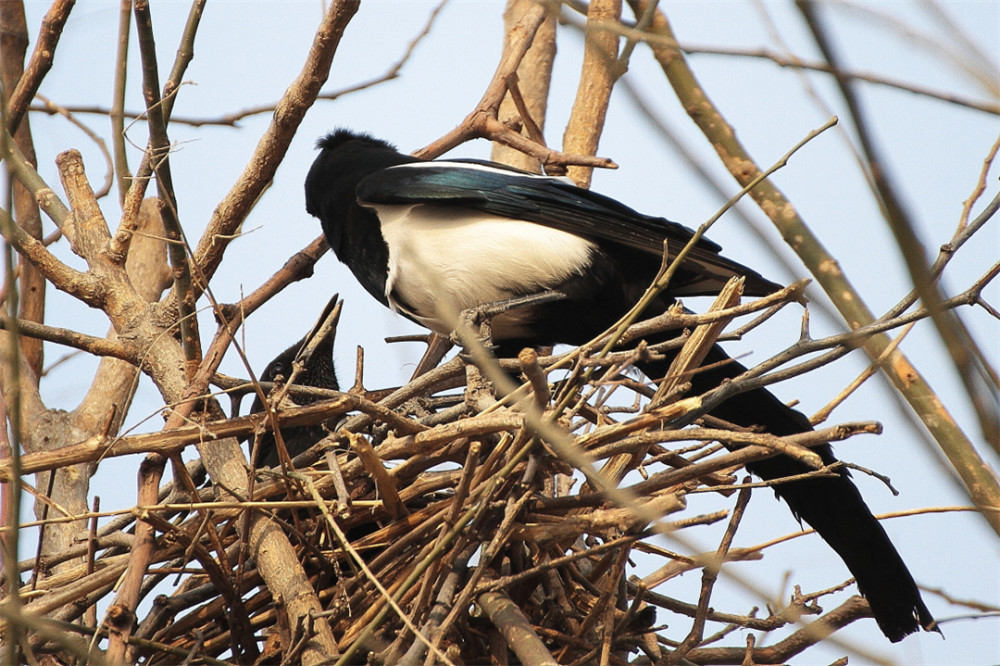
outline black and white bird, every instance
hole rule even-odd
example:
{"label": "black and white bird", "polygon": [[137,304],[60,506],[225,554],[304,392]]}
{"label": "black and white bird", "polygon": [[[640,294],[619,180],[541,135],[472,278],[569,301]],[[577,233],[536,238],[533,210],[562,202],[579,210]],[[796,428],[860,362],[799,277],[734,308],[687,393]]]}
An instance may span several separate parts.
{"label": "black and white bird", "polygon": [[[563,295],[559,300],[510,310],[493,319],[492,337],[500,355],[513,355],[523,347],[585,343],[613,323],[639,299],[659,269],[664,248],[674,257],[694,233],[680,224],[638,213],[621,203],[558,178],[530,174],[495,163],[472,160],[423,160],[399,153],[392,145],[368,135],[341,129],[323,138],[305,184],[307,211],[318,218],[332,250],[373,297],[399,313],[441,334],[452,330],[443,302],[453,312],[553,290]],[[869,604],[881,630],[893,643],[920,629],[937,629],[904,562],[843,468],[837,475],[782,483],[773,488],[797,518],[811,525],[842,558]],[[779,288],[753,270],[720,255],[721,247],[703,238],[690,253],[666,291],[650,308],[652,314],[666,310],[677,297],[715,294],[732,276],[744,276],[746,295],[763,296]],[[812,430],[809,420],[762,388],[735,395],[710,411],[712,415],[744,427],[758,426],[778,437]],[[693,392],[702,393],[746,371],[716,346],[704,362],[712,368],[692,375]],[[747,465],[749,471],[767,481],[810,471],[804,463],[781,455]],[[666,371],[670,360],[639,365],[646,375],[658,380]],[[828,443],[814,449],[827,465],[837,461]]]}

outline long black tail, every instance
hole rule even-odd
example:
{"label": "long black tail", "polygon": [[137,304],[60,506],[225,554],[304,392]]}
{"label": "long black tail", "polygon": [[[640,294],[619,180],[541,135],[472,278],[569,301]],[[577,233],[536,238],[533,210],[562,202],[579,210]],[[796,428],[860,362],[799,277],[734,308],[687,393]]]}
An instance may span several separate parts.
{"label": "long black tail", "polygon": [[[879,522],[874,518],[846,469],[841,468],[837,476],[817,477],[774,485],[774,492],[786,502],[795,516],[809,524],[840,556],[856,579],[859,591],[867,599],[879,627],[889,640],[896,642],[922,627],[926,630],[937,630],[933,617],[924,604],[919,591],[905,564]],[[743,427],[760,426],[771,434],[781,436],[813,430],[808,420],[802,413],[788,407],[766,390],[758,389],[734,396],[711,411],[712,415]],[[746,368],[731,359],[718,347],[714,347],[703,364],[718,364],[710,369],[700,371],[691,378],[694,393],[703,393],[744,372]],[[811,471],[807,465],[787,456],[780,455],[746,465],[749,471],[764,480],[773,480]],[[825,444],[814,449],[827,465],[836,461],[831,445]],[[648,375],[662,378],[666,367],[662,362],[639,368]]]}

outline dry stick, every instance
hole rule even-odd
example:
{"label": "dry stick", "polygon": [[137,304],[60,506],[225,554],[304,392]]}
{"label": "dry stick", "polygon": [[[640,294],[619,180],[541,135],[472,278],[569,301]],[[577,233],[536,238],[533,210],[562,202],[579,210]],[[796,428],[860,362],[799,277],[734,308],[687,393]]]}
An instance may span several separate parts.
{"label": "dry stick", "polygon": [[726,561],[735,533],[744,513],[749,501],[751,493],[750,489],[745,488],[739,493],[730,522],[717,550],[713,561],[705,565],[703,569],[702,584],[696,615],[691,629],[689,633],[669,658],[668,663],[673,664],[680,663],[691,650],[702,641],[712,591],[722,565]]}
{"label": "dry stick", "polygon": [[108,194],[112,185],[114,168],[112,157],[103,138],[96,132],[72,115],[69,110],[55,103],[41,94],[35,95],[46,107],[51,109],[53,114],[58,114],[86,135],[95,145],[100,152],[106,163],[107,169],[103,183],[95,194],[98,199],[102,198]]}
{"label": "dry stick", "polygon": [[[474,545],[467,548],[465,552],[461,553],[451,568],[452,570],[445,579],[428,614],[427,619],[420,629],[420,634],[427,637],[440,625],[446,614],[446,609],[450,606],[458,586],[468,569],[468,563],[475,550]],[[423,660],[425,655],[428,651],[427,644],[419,640],[414,640],[410,647],[398,662],[398,666],[418,666]]]}
{"label": "dry stick", "polygon": [[[622,606],[628,614],[628,602],[625,567],[628,562],[629,552],[627,548],[623,548],[613,568],[608,571],[606,586],[611,593],[602,619],[603,631],[601,654],[601,664],[609,664],[612,656],[611,651],[617,634],[624,633],[619,631],[624,624],[624,617],[621,625],[615,620],[616,616],[621,616]],[[615,656],[622,661],[627,660],[629,651],[622,646]]]}
{"label": "dry stick", "polygon": [[23,319],[16,319],[0,314],[0,330],[10,331],[17,330],[21,335],[72,347],[89,353],[95,356],[105,356],[131,362],[135,362],[135,355],[129,352],[120,342],[88,335],[63,328],[50,326]]}
{"label": "dry stick", "polygon": [[70,12],[74,4],[73,0],[56,0],[43,19],[35,49],[27,66],[16,87],[10,94],[5,115],[5,124],[8,132],[15,133],[30,103],[38,89],[44,77],[51,68],[54,57],[54,52]]}
{"label": "dry stick", "polygon": [[986,189],[986,183],[990,169],[1000,149],[1000,137],[998,137],[989,150],[987,155],[984,159],[979,178],[972,192],[967,200],[963,203],[963,207],[956,233],[960,233],[968,226],[968,222],[972,207]]}
{"label": "dry stick", "polygon": [[[129,638],[135,618],[135,610],[138,604],[142,582],[147,568],[152,560],[154,545],[153,525],[143,519],[136,523],[134,544],[129,557],[129,562],[116,599],[108,609],[105,619],[109,631],[107,656],[110,663],[123,663]],[[161,454],[149,454],[140,465],[137,505],[153,505],[157,500],[159,484],[166,458]]]}
{"label": "dry stick", "polygon": [[[575,99],[563,138],[564,152],[583,155],[595,155],[600,137],[602,133],[613,87],[620,75],[618,56],[618,36],[614,33],[596,28],[596,24],[620,21],[622,10],[622,0],[592,0],[588,6],[582,69]],[[593,171],[591,167],[570,166],[567,175],[583,187],[589,187]]]}
{"label": "dry stick", "polygon": [[324,456],[337,496],[337,501],[336,510],[337,514],[342,516],[350,512],[352,508],[352,504],[350,494],[348,490],[339,464],[335,455],[331,449],[324,452]]}
{"label": "dry stick", "polygon": [[[193,535],[187,530],[181,529],[151,511],[148,518],[158,530],[174,539],[189,550],[185,554],[185,560],[193,557],[202,565],[202,569],[223,599],[232,611],[227,619],[231,629],[231,635],[236,635],[241,642],[240,647],[252,649],[238,652],[236,644],[232,646],[233,652],[243,657],[256,658],[249,618],[239,596],[239,592],[226,574],[231,569],[216,533],[214,546],[219,554],[219,562],[214,559],[208,549],[199,542],[200,530]],[[209,516],[206,514],[199,528],[209,521]],[[209,533],[216,531],[209,527]]]}
{"label": "dry stick", "polygon": [[72,603],[89,592],[110,586],[119,580],[125,569],[128,555],[120,555],[111,558],[91,576],[84,576],[85,565],[81,565],[58,575],[59,579],[51,583],[52,587],[45,595],[33,600],[23,607],[25,614],[40,616],[52,612]]}
{"label": "dry stick", "polygon": [[[709,310],[703,313],[689,313],[679,306],[671,307],[665,312],[630,326],[622,336],[620,342],[625,343],[667,330],[692,328],[723,320],[727,320],[776,307],[783,307],[789,303],[803,301],[805,289],[810,281],[803,278],[769,295],[730,307],[716,310]],[[759,323],[755,321],[740,329],[741,334]],[[607,340],[601,339],[596,341],[596,345],[604,345]]]}
{"label": "dry stick", "polygon": [[547,10],[540,4],[525,12],[524,16],[508,33],[509,40],[493,77],[477,107],[455,129],[424,148],[414,152],[415,156],[425,158],[435,157],[473,138],[480,137],[501,143],[533,156],[543,164],[578,164],[611,168],[615,166],[611,160],[586,156],[570,155],[546,148],[507,128],[497,117],[499,107],[507,91],[507,78],[515,72],[528,49],[536,32],[545,19]]}
{"label": "dry stick", "polygon": [[858,81],[891,88],[988,113],[992,115],[1000,115],[1000,105],[990,101],[972,99],[957,93],[938,89],[876,73],[846,69],[828,62],[816,61],[805,61],[797,56],[786,56],[765,47],[748,49],[682,44],[681,49],[688,55],[703,54],[710,55],[731,56],[769,60],[780,67],[814,71],[832,74],[836,77],[852,81]]}
{"label": "dry stick", "polygon": [[[898,349],[882,367],[940,445],[962,479],[974,503],[984,508],[984,515],[995,531],[1000,535],[1000,513],[989,509],[1000,505],[1000,481],[995,477],[935,394],[904,355]],[[813,274],[851,327],[856,328],[869,323],[875,318],[839,267],[781,192],[771,182],[763,182],[751,194]],[[753,160],[737,139],[734,131],[711,101],[688,67],[682,53],[675,47],[651,44],[654,54],[689,114],[709,140],[738,182],[744,183],[760,172]],[[665,15],[658,11],[650,30],[676,45],[676,40]],[[877,358],[890,342],[887,336],[877,335],[868,340],[864,349]],[[649,0],[629,0],[631,5],[641,10]]]}
{"label": "dry stick", "polygon": [[[118,263],[124,263],[130,241],[137,228],[140,208],[148,184],[153,174],[158,153],[147,149],[144,153],[135,177],[131,179],[131,185],[123,192],[122,217],[109,248],[109,253]],[[169,121],[177,90],[176,86],[193,54],[193,45],[200,15],[205,0],[194,1],[178,47],[174,65],[163,92],[153,91],[152,97],[159,95],[161,100],[154,108],[154,115],[149,116],[150,126],[150,139],[148,149],[152,146],[153,123],[162,119],[163,133]],[[123,0],[119,25],[119,43],[118,56],[124,60],[118,62],[116,74],[116,104],[124,104],[125,87],[127,44],[122,45],[122,40],[128,41],[128,14],[131,4],[128,0]],[[118,173],[127,172],[126,159],[124,153],[124,135],[122,132],[119,159],[122,165]],[[148,15],[148,8],[140,9],[137,2],[136,11],[137,18],[141,13]],[[141,34],[149,30],[137,21],[137,32]],[[147,100],[147,115],[149,105]]]}
{"label": "dry stick", "polygon": [[[96,550],[98,518],[95,516],[91,518],[87,541],[86,570],[87,576],[94,572]],[[84,623],[86,626],[97,627],[97,610],[96,605],[91,605],[86,609]],[[100,496],[94,496],[93,503],[92,514],[98,514],[100,507]]]}
{"label": "dry stick", "polygon": [[[146,104],[149,133],[149,145],[147,149],[151,156],[152,171],[156,178],[160,204],[159,208],[168,242],[167,246],[174,277],[174,298],[178,307],[177,314],[185,360],[185,377],[190,382],[201,359],[200,339],[195,311],[196,299],[193,287],[191,270],[183,242],[184,235],[178,216],[177,201],[173,186],[169,160],[170,145],[167,133],[167,120],[161,97],[152,21],[148,0],[136,0],[134,7],[135,19],[142,64],[143,93]],[[170,91],[166,91],[166,97],[170,97]]]}
{"label": "dry stick", "polygon": [[410,513],[400,499],[396,483],[385,468],[382,462],[367,439],[354,433],[345,433],[353,451],[357,454],[361,463],[372,477],[389,515],[395,521]]}
{"label": "dry stick", "polygon": [[532,348],[525,348],[518,354],[518,361],[524,374],[528,379],[532,389],[536,405],[539,409],[544,410],[547,406],[551,395],[546,377],[538,361],[538,354],[536,350]]}
{"label": "dry stick", "polygon": [[[792,457],[813,468],[822,467],[822,459],[805,447],[818,445],[824,437],[837,436],[841,433],[853,433],[880,428],[876,422],[847,423],[828,430],[815,431],[780,437],[766,433],[703,427],[696,429],[667,429],[653,430],[652,426],[665,424],[669,413],[662,410],[649,414],[644,414],[624,422],[599,428],[575,439],[575,444],[597,460],[626,450],[631,446],[667,442],[697,440],[712,441],[739,446],[745,444],[758,445]],[[637,430],[644,431],[634,436],[621,439],[621,437]],[[819,436],[812,437],[813,432],[821,432]]]}
{"label": "dry stick", "polygon": [[[199,509],[202,521],[196,536],[192,538],[190,547],[205,569],[229,607],[227,622],[230,627],[230,634],[235,640],[231,647],[232,652],[244,659],[256,659],[259,655],[248,612],[238,589],[242,581],[240,575],[232,582],[222,574],[207,549],[198,543],[202,531],[207,532],[209,544],[216,553],[221,570],[231,571],[233,567],[215,525],[211,520],[210,512]],[[193,501],[201,498],[193,480],[182,463],[178,455],[171,458],[174,477],[179,480],[179,486],[185,489]],[[168,527],[172,528],[172,524],[164,521]],[[166,533],[167,529],[159,528]]]}
{"label": "dry stick", "polygon": [[[69,653],[66,657],[82,663],[87,663],[90,657],[85,643],[71,639],[63,624],[54,622],[40,617],[21,614],[14,609],[6,605],[0,605],[0,617],[7,623],[24,626],[32,630],[33,634],[41,637],[58,645],[60,649]],[[42,662],[32,652],[30,646],[25,645],[24,662],[10,662],[36,664]],[[103,662],[94,660],[89,662],[102,666]],[[10,640],[5,640],[5,644],[10,644]],[[77,625],[78,630],[84,629]]]}
{"label": "dry stick", "polygon": [[810,423],[814,426],[825,421],[829,417],[833,410],[845,401],[866,381],[877,373],[880,366],[891,352],[895,350],[912,329],[916,322],[906,325],[882,354],[843,389],[828,403],[810,417]]}
{"label": "dry stick", "polygon": [[[193,576],[187,578],[175,592],[169,597],[162,595],[153,600],[153,607],[140,624],[136,633],[136,638],[143,638],[157,636],[164,638],[163,628],[183,610],[209,601],[213,599],[220,600],[214,585],[203,583]],[[178,628],[179,623],[175,622],[171,628]]]}
{"label": "dry stick", "polygon": [[[708,352],[729,322],[729,319],[721,319],[711,324],[702,326],[695,329],[673,361],[653,400],[652,405],[662,404],[666,395],[675,389],[685,375],[696,371],[702,364]],[[738,304],[742,294],[745,279],[741,277],[730,279],[717,296],[710,309],[715,310],[730,308]]]}
{"label": "dry stick", "polygon": [[[773,449],[751,445],[740,450],[710,459],[691,466],[656,474],[627,488],[631,492],[640,496],[694,479],[708,473],[734,467],[742,466],[749,462],[776,455]],[[790,436],[788,439],[796,443],[816,445],[861,433],[876,434],[881,432],[881,426],[876,423],[861,423],[857,424],[843,424],[837,427]]]}
{"label": "dry stick", "polygon": [[[767,618],[759,618],[752,616],[756,608],[748,615],[739,615],[717,611],[709,607],[706,617],[712,621],[739,626],[758,631],[770,632],[787,625],[790,621],[779,612],[773,614]],[[630,592],[636,595],[642,594],[643,600],[652,605],[683,615],[693,618],[697,615],[698,606],[650,591],[642,582],[637,583],[629,581],[627,585]],[[731,551],[727,561],[733,561],[741,558],[733,556],[738,551]]]}
{"label": "dry stick", "polygon": [[477,440],[470,443],[467,452],[465,462],[460,480],[456,487],[451,510],[446,519],[446,524],[454,524],[459,518],[461,514],[461,507],[464,506],[470,490],[476,470],[476,460],[478,462],[482,444]]}
{"label": "dry stick", "polygon": [[[769,647],[753,649],[751,657],[754,664],[773,663],[785,663],[791,658],[826,639],[838,630],[859,619],[870,617],[870,610],[866,601],[861,596],[853,596],[843,604],[797,631],[787,638]],[[693,650],[686,655],[690,662],[702,664],[720,664],[743,663],[746,650],[742,648],[721,648],[702,648]]]}
{"label": "dry stick", "polygon": [[[249,611],[242,594],[244,582],[242,576],[238,575],[233,579],[226,577],[222,572],[230,572],[237,566],[224,545],[215,524],[211,520],[212,516],[209,511],[202,511],[203,522],[196,537],[192,539],[191,548],[202,564],[202,568],[209,572],[209,576],[227,606],[226,621],[229,631],[231,652],[243,659],[257,659],[260,653],[255,638]],[[201,532],[208,532],[208,544],[217,553],[218,565],[213,560],[207,546],[203,546],[199,541]],[[247,548],[239,548],[239,557],[242,557]],[[241,539],[240,543],[249,543],[249,539]]]}
{"label": "dry stick", "polygon": [[[0,608],[4,611],[9,611],[16,617],[20,616],[23,603],[19,589],[21,581],[14,563],[18,557],[20,530],[19,519],[22,499],[20,486],[7,481],[2,488],[2,513],[0,523],[6,529],[1,540],[3,569],[6,574],[2,583],[6,592],[6,598]],[[8,414],[6,394],[0,393],[0,421],[3,425],[0,440],[2,447],[0,457],[9,460],[12,469],[17,475],[15,479],[20,479],[21,414],[20,391],[16,388],[11,396],[13,409]],[[3,653],[8,663],[16,663],[19,657],[19,645],[22,639],[22,627],[18,621],[5,634]],[[14,352],[18,343],[15,335],[3,340],[10,347],[2,353]],[[8,248],[5,252],[5,268],[9,269],[13,267],[12,254]],[[20,363],[14,363],[14,387],[20,386],[19,377]],[[9,283],[6,296],[15,295],[11,302],[16,302],[16,293],[13,289],[13,283]],[[13,436],[13,442],[9,437],[7,425],[8,419],[11,425],[10,432]]]}
{"label": "dry stick", "polygon": [[512,602],[503,592],[492,591],[479,594],[477,601],[490,620],[500,632],[508,645],[522,663],[538,666],[557,666],[558,663],[539,638],[528,619],[517,605]]}
{"label": "dry stick", "polygon": [[[543,130],[546,119],[547,106],[556,51],[556,21],[558,17],[558,8],[548,4],[546,17],[535,33],[531,45],[515,71],[506,78],[509,94],[504,97],[497,110],[497,118],[503,124],[522,133],[539,145],[545,145]],[[499,143],[492,143],[491,160],[536,173],[541,171],[540,161],[531,156]],[[537,3],[532,0],[508,0],[503,16],[504,24],[504,50],[512,37],[513,29],[527,12],[532,11]]]}
{"label": "dry stick", "polygon": [[[70,211],[36,171],[33,164],[20,150],[9,133],[4,132],[4,140],[0,142],[3,152],[0,156],[10,171],[11,175],[31,192],[41,208],[57,226],[65,233],[72,246],[74,239],[72,233],[71,215]],[[32,238],[44,249],[45,245],[36,239]],[[25,254],[21,247],[16,246],[19,253]]]}
{"label": "dry stick", "polygon": [[510,587],[521,582],[583,558],[589,558],[602,553],[635,543],[639,539],[644,538],[647,534],[638,534],[619,537],[601,544],[560,557],[546,561],[529,569],[517,573],[504,576],[479,583],[476,589],[477,592],[485,592]]}
{"label": "dry stick", "polygon": [[111,109],[107,113],[111,122],[113,158],[114,168],[119,194],[119,203],[124,204],[131,173],[128,168],[128,164],[124,121],[125,117],[124,108],[128,67],[128,52],[130,40],[131,12],[131,0],[120,0],[116,58],[114,71],[113,100]]}
{"label": "dry stick", "polygon": [[[624,574],[624,567],[628,557],[629,550],[627,546],[621,546],[614,552],[608,553],[604,559],[604,565],[610,564],[606,573],[603,577],[606,581],[597,599],[575,633],[576,638],[584,640],[594,632],[600,631],[603,635],[601,650],[602,656],[599,663],[608,664],[607,658],[603,656],[606,649],[609,653],[610,646],[609,641],[611,631],[614,627],[614,622],[609,622],[606,614],[608,610],[614,610],[613,598],[618,587],[617,582]],[[597,623],[603,619],[603,631],[596,627]],[[565,652],[570,646],[566,646],[559,658],[564,658]]]}
{"label": "dry stick", "polygon": [[[24,4],[20,2],[0,4],[0,23],[3,27],[3,37],[0,41],[0,106],[7,102],[3,92],[14,90],[25,77],[24,62],[29,40]],[[6,281],[18,280],[19,310],[11,310],[11,314],[30,321],[43,322],[45,318],[46,285],[44,276],[22,257],[18,263],[17,272],[6,272]],[[19,225],[30,235],[36,238],[42,238],[42,223],[39,208],[30,191],[16,183],[12,183],[8,192],[8,202]],[[41,376],[45,368],[42,342],[28,338],[18,338],[17,344],[29,370],[22,378],[23,384],[19,389],[24,392],[38,392],[37,382],[30,380]],[[11,128],[14,140],[32,163],[37,163],[30,128],[27,122]],[[0,113],[0,127],[6,127],[10,118],[8,109]],[[36,48],[35,57],[40,53]]]}
{"label": "dry stick", "polygon": [[738,484],[720,484],[711,488],[697,488],[688,492],[692,494],[704,492],[722,493],[749,488],[764,488],[805,479],[820,477],[835,477],[841,467],[862,471],[878,479],[888,486],[890,490],[895,496],[899,493],[892,487],[889,478],[854,464],[838,461],[838,462],[807,472],[765,481],[753,482],[746,482]]}

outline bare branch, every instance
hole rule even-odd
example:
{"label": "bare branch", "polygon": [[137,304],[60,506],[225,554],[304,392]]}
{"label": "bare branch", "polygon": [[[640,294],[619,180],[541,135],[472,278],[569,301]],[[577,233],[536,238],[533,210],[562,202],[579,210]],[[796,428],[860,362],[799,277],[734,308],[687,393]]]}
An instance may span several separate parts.
{"label": "bare branch", "polygon": [[55,49],[71,10],[74,4],[73,0],[56,0],[44,17],[37,44],[30,60],[16,88],[11,92],[6,111],[6,130],[14,134],[43,79],[52,65]]}

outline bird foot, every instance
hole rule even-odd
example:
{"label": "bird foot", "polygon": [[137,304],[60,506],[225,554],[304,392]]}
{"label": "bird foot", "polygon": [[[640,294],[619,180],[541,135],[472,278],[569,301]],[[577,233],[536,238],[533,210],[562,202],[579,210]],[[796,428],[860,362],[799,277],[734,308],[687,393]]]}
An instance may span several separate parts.
{"label": "bird foot", "polygon": [[[565,299],[568,297],[562,292],[551,290],[485,303],[462,311],[459,316],[462,323],[468,327],[479,331],[480,340],[486,348],[492,350],[496,348],[492,343],[492,319],[497,316],[516,309],[540,305]],[[457,334],[453,332],[449,338],[455,345],[463,346]]]}

